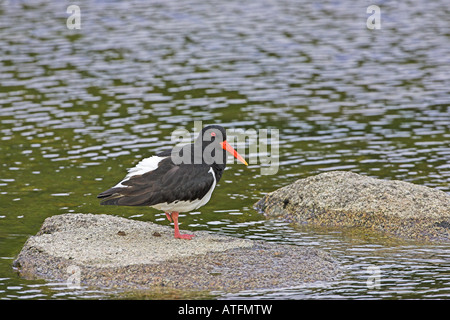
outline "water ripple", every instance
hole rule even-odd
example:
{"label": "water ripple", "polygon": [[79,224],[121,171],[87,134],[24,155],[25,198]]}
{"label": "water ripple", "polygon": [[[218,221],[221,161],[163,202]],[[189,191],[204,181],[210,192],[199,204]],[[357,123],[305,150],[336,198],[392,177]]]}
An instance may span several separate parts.
{"label": "water ripple", "polygon": [[[66,26],[66,4],[37,0],[32,3],[5,1],[0,4],[0,176],[1,216],[0,235],[33,234],[45,218],[58,212],[100,212],[94,196],[142,158],[173,145],[170,137],[173,130],[181,126],[191,131],[195,120],[222,124],[227,128],[280,130],[280,167],[276,176],[261,175],[259,162],[244,169],[235,165],[228,170],[208,208],[201,212],[183,217],[190,226],[245,237],[321,247],[338,255],[354,274],[333,284],[322,284],[247,295],[270,298],[321,298],[350,297],[357,298],[448,297],[448,247],[402,247],[366,242],[357,244],[336,234],[297,230],[278,222],[261,222],[251,206],[261,195],[301,178],[330,170],[348,170],[385,179],[397,179],[425,185],[450,193],[450,113],[448,24],[444,1],[382,3],[382,30],[368,30],[366,8],[347,1],[229,1],[170,0],[156,3],[141,0],[88,2],[80,4],[82,15],[82,30],[69,30]],[[0,281],[0,298],[85,298],[103,294],[97,292],[61,290],[28,286],[28,282],[1,276]],[[372,264],[379,265],[385,276],[381,292],[367,291],[365,269]],[[0,244],[0,254],[11,258],[10,248],[20,249],[21,244],[8,238],[6,245]],[[129,208],[129,216],[144,218],[143,212]],[[247,156],[258,160],[266,154],[258,150]],[[0,270],[9,270],[2,260]]]}

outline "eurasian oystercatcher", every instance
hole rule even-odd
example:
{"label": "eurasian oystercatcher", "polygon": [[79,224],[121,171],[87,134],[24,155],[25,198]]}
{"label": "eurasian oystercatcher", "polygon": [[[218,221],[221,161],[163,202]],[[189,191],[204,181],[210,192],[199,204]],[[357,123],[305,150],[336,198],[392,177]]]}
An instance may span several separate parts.
{"label": "eurasian oystercatcher", "polygon": [[133,168],[129,169],[125,178],[113,187],[101,193],[97,197],[103,199],[101,205],[140,206],[148,206],[164,211],[168,220],[174,223],[175,238],[191,240],[194,235],[188,234],[180,234],[178,223],[179,212],[188,212],[199,208],[208,202],[225,169],[227,156],[225,149],[241,162],[248,166],[246,161],[226,142],[226,132],[223,127],[216,125],[204,127],[198,137],[193,144],[188,144],[181,148],[162,152],[141,161]]}

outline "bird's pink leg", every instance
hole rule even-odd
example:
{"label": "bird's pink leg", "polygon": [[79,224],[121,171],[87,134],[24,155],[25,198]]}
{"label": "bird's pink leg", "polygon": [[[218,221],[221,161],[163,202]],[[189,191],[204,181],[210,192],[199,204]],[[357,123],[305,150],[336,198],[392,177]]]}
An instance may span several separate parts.
{"label": "bird's pink leg", "polygon": [[165,214],[167,218],[171,223],[172,221],[171,213],[165,212]]}
{"label": "bird's pink leg", "polygon": [[195,236],[192,234],[180,234],[179,230],[178,221],[178,217],[179,213],[177,212],[172,212],[171,214],[172,220],[173,218],[175,232],[174,235],[176,239],[185,239],[190,240]]}

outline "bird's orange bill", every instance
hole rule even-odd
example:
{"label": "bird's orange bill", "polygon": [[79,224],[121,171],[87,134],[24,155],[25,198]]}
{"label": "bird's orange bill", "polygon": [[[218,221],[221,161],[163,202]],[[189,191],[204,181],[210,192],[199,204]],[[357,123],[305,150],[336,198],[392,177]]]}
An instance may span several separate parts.
{"label": "bird's orange bill", "polygon": [[223,141],[222,143],[221,141],[222,148],[229,152],[231,154],[237,159],[244,164],[248,166],[248,164],[242,156],[238,154],[238,153],[227,141]]}

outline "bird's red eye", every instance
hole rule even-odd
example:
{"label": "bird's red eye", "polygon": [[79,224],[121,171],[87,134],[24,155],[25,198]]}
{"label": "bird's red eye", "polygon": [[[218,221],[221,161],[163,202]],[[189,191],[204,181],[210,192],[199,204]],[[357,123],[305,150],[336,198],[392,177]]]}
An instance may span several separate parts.
{"label": "bird's red eye", "polygon": [[211,132],[211,136],[216,136],[216,133],[215,132]]}

